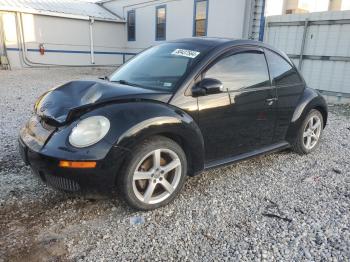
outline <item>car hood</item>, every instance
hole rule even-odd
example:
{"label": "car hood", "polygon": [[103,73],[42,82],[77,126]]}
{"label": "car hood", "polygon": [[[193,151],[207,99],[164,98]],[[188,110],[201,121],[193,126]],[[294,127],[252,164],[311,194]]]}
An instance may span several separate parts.
{"label": "car hood", "polygon": [[49,120],[58,124],[62,124],[67,121],[73,113],[86,110],[92,107],[99,106],[105,103],[113,102],[134,101],[142,99],[152,100],[167,103],[171,97],[172,94],[170,93],[131,86],[114,83],[101,80],[102,81],[97,80],[95,81],[72,81],[48,91],[39,98],[35,105],[35,112],[41,117]]}

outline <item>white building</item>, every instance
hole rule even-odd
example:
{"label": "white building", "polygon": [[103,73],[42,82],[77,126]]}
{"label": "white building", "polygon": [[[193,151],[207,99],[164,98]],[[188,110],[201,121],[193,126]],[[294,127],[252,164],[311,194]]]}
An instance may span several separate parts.
{"label": "white building", "polygon": [[[247,38],[251,35],[253,30],[252,26],[254,13],[254,7],[259,2],[263,3],[263,1],[235,0],[181,0],[151,1],[129,0],[107,0],[100,2],[103,6],[122,17],[127,23],[125,30],[127,37],[126,47],[130,50],[137,52],[149,46],[154,45],[164,40],[170,40],[187,37],[198,36],[229,37],[234,38]],[[260,16],[256,17],[259,21]]]}
{"label": "white building", "polygon": [[260,22],[265,0],[110,0],[102,1],[96,4],[74,0],[44,0],[40,1],[30,0],[1,0],[0,5],[0,49],[1,61],[3,65],[9,64],[12,68],[28,66],[87,65],[118,65],[133,55],[150,46],[158,44],[162,41],[195,36],[204,36],[258,39],[261,28]]}
{"label": "white building", "polygon": [[125,23],[122,19],[106,10],[102,7],[92,3],[70,0],[46,0],[42,1],[28,0],[2,0],[0,3],[0,50],[2,64],[8,62],[12,68],[33,66],[64,65],[99,65],[118,64],[122,62],[122,56],[119,52],[123,52],[125,47],[124,28]]}

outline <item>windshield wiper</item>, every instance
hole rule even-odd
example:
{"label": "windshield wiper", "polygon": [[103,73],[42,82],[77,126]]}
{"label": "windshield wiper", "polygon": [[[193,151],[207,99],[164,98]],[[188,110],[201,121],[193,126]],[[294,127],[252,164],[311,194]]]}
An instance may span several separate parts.
{"label": "windshield wiper", "polygon": [[140,87],[140,85],[126,81],[127,80],[117,80],[115,81],[110,81],[112,82],[121,83],[119,84],[127,85],[131,86]]}

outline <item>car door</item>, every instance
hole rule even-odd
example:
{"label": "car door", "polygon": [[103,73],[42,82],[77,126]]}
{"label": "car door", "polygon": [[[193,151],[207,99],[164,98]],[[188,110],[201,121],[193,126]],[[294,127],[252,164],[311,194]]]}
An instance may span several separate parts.
{"label": "car door", "polygon": [[198,97],[199,123],[201,129],[205,140],[206,156],[206,162],[221,160],[251,151],[258,148],[271,144],[274,131],[274,127],[276,118],[276,90],[272,87],[268,71],[267,64],[263,50],[257,47],[239,47],[225,54],[207,68],[202,75],[202,79],[207,78],[212,78],[220,80],[223,84],[225,91],[219,94],[209,95]]}
{"label": "car door", "polygon": [[278,98],[278,104],[277,102],[278,111],[275,130],[274,142],[280,142],[285,140],[286,134],[292,117],[297,104],[302,94],[305,87],[305,83],[304,82],[297,71],[294,65],[289,62],[278,54],[270,50],[265,49],[265,53],[266,57],[269,67],[272,83],[276,90]]}

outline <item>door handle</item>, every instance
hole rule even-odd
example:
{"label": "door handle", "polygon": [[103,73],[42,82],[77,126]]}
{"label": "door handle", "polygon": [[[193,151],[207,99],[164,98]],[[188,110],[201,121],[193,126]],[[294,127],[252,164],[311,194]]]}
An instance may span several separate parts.
{"label": "door handle", "polygon": [[273,98],[266,99],[267,104],[270,106],[276,101],[279,99],[275,97]]}

